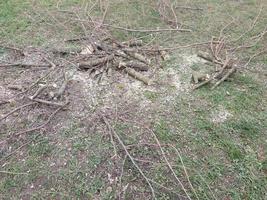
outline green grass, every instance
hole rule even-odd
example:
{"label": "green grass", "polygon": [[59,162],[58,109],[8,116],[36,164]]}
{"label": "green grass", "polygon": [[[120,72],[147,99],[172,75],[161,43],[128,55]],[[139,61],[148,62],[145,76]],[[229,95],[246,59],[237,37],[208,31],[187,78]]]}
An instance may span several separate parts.
{"label": "green grass", "polygon": [[[151,126],[158,138],[162,144],[171,144],[179,150],[193,186],[199,199],[212,199],[213,194],[217,199],[266,199],[267,181],[266,177],[267,167],[266,147],[267,114],[266,110],[267,100],[265,78],[247,72],[234,75],[233,81],[224,83],[212,91],[208,85],[190,93],[173,91],[144,91],[142,95],[151,103],[151,110],[147,113],[132,113],[133,117],[129,117],[132,122],[113,121],[114,128],[127,146],[141,142],[155,143],[151,134],[134,123],[135,118]],[[118,143],[117,150],[119,157],[114,158],[114,151],[109,134],[105,134],[97,129],[89,129],[77,119],[71,119],[67,127],[58,130],[56,134],[39,135],[31,134],[26,139],[31,142],[15,155],[0,161],[0,199],[95,199],[114,199],[121,190],[117,183],[111,184],[107,173],[118,178],[124,156],[123,150]],[[0,2],[0,42],[16,45],[48,46],[51,42],[83,34],[79,23],[66,23],[65,15],[57,12],[55,0],[27,1],[10,0]],[[163,45],[185,44],[210,40],[211,36],[218,35],[223,25],[236,18],[243,26],[230,26],[227,32],[228,36],[235,38],[246,30],[259,10],[258,1],[251,0],[222,2],[215,0],[189,2],[188,6],[198,5],[206,10],[202,11],[181,11],[178,18],[195,31],[187,34],[175,33],[161,33],[147,36],[144,40],[148,42],[155,37],[154,42]],[[107,15],[107,23],[113,23],[119,26],[152,29],[159,27],[168,27],[159,18],[159,14],[149,6],[154,5],[154,1],[121,1],[110,1],[109,11]],[[156,149],[145,146],[129,148],[129,152],[136,158],[153,161],[154,163],[141,163],[146,175],[167,187],[172,188],[178,193],[183,194],[166,166],[160,154]],[[127,199],[149,199],[150,191],[142,177],[128,158],[124,166],[123,186],[129,184],[125,195]],[[163,147],[169,160],[174,166],[174,170],[190,192],[192,199],[196,199],[188,184],[184,174],[181,161],[173,149],[168,147]],[[163,63],[166,68],[172,67],[179,70],[184,77],[183,81],[187,81],[190,74],[182,74],[180,53],[186,50],[178,50],[173,53],[170,60]],[[60,5],[60,9],[73,9],[86,6],[83,0],[65,0]],[[133,37],[145,36],[145,34],[123,32],[116,30],[112,30],[113,35],[120,40],[126,40]],[[212,122],[213,114],[222,108],[231,114],[225,121],[218,123]],[[155,185],[156,193],[159,199],[177,199],[176,195]],[[249,36],[266,27],[265,8],[255,29]],[[251,64],[267,64],[267,59],[261,57]],[[97,17],[102,17],[99,5],[91,13]],[[173,101],[168,103],[163,101],[167,94],[175,97]],[[253,53],[263,46],[264,42],[247,53]],[[205,66],[194,64],[191,68],[198,70]],[[10,145],[15,149],[24,143],[20,142]],[[260,146],[264,148],[263,156],[259,156]],[[187,5],[185,1],[178,1],[178,5]],[[70,32],[59,22],[65,22]],[[5,151],[1,149],[1,155],[5,156]],[[84,17],[86,13],[82,12],[80,16]],[[0,54],[4,53],[0,48]],[[194,49],[188,53],[194,53]]]}

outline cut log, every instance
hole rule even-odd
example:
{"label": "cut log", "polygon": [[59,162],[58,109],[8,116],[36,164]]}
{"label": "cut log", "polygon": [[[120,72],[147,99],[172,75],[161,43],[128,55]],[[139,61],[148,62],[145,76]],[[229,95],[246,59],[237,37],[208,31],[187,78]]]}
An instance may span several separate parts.
{"label": "cut log", "polygon": [[113,55],[111,55],[101,58],[95,59],[90,61],[84,62],[79,63],[78,65],[80,69],[89,69],[98,65],[103,64],[107,62],[111,61],[115,58],[114,57]]}
{"label": "cut log", "polygon": [[146,77],[142,74],[138,72],[131,68],[126,67],[125,70],[129,75],[136,79],[141,81],[147,85],[151,85],[153,83],[152,80],[151,80],[147,77]]}
{"label": "cut log", "polygon": [[136,59],[146,64],[150,65],[151,61],[144,56],[136,52],[135,52],[131,49],[124,49],[124,52],[131,57]]}

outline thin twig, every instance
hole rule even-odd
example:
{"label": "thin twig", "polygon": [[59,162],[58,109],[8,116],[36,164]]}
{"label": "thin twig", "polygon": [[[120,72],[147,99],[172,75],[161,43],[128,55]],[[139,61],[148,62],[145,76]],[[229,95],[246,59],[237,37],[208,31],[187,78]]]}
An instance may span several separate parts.
{"label": "thin twig", "polygon": [[39,126],[25,130],[17,133],[11,134],[13,136],[17,137],[23,134],[24,134],[38,130],[42,129],[44,127],[48,124],[50,123],[50,122],[57,113],[70,102],[66,102],[64,105],[56,109],[49,117],[46,122]]}
{"label": "thin twig", "polygon": [[[113,25],[109,24],[103,24],[100,22],[92,21],[92,23],[99,24],[97,25],[101,24],[101,26],[108,27],[129,32],[147,33],[151,33],[166,32],[192,32],[192,30],[188,29],[182,29],[178,28],[172,29],[168,28],[156,29],[134,29],[123,27]],[[89,22],[85,20],[76,19],[73,20],[80,21],[82,21]]]}
{"label": "thin twig", "polygon": [[18,107],[13,110],[5,115],[0,119],[0,122],[5,119],[9,116],[18,111],[28,106],[34,105],[38,103],[36,102],[31,102],[33,103],[26,104]]}
{"label": "thin twig", "polygon": [[16,172],[4,171],[0,171],[0,175],[2,172],[2,174],[6,174],[17,175],[28,175],[29,173]]}
{"label": "thin twig", "polygon": [[143,177],[147,183],[150,188],[153,198],[154,199],[156,199],[155,192],[151,184],[149,179],[148,179],[144,173],[137,164],[127,149],[125,145],[119,136],[111,126],[105,117],[103,115],[103,120],[107,127],[109,127],[109,128],[115,136],[119,142],[120,144],[123,148],[126,154],[129,158],[133,164],[137,169],[139,172]]}
{"label": "thin twig", "polygon": [[181,6],[175,6],[176,9],[181,9],[192,10],[196,10],[201,11],[205,9],[197,7]]}
{"label": "thin twig", "polygon": [[17,152],[19,152],[17,151],[21,149],[32,142],[33,140],[30,141],[25,143],[13,151],[7,155],[1,158],[0,162],[2,162],[4,160]]}
{"label": "thin twig", "polygon": [[[111,131],[110,126],[107,126],[110,137],[111,142],[113,146],[114,154],[112,157],[116,157],[117,155],[116,145],[113,138],[112,129]],[[104,121],[106,120],[104,119],[103,119]]]}
{"label": "thin twig", "polygon": [[260,9],[258,13],[258,14],[253,21],[253,22],[248,30],[246,31],[242,34],[236,39],[231,42],[237,42],[241,39],[247,34],[252,31],[256,24],[259,18],[259,16],[260,16],[263,9],[263,6],[261,5]]}
{"label": "thin twig", "polygon": [[178,182],[179,184],[182,188],[182,189],[185,193],[188,199],[191,200],[191,198],[188,193],[181,181],[177,176],[168,160],[163,149],[162,148],[160,143],[155,133],[150,129],[148,129],[149,131],[153,136],[157,143],[159,147],[163,157],[168,166],[168,167],[171,171],[173,175]]}
{"label": "thin twig", "polygon": [[30,100],[40,103],[48,105],[57,106],[61,107],[65,105],[67,103],[61,103],[49,101],[37,98],[31,99],[33,98],[28,97]]}
{"label": "thin twig", "polygon": [[[122,179],[124,171],[124,166],[126,161],[127,155],[126,155],[123,160],[121,168],[121,171],[119,179],[119,187],[121,190],[122,184]],[[119,200],[121,200],[121,192],[119,192]]]}
{"label": "thin twig", "polygon": [[153,180],[148,178],[149,181],[161,188],[167,191],[177,195],[178,196],[182,198],[187,198],[187,197],[176,192],[169,188],[168,188],[161,184]]}
{"label": "thin twig", "polygon": [[183,169],[184,171],[189,184],[196,198],[199,199],[199,198],[191,182],[189,178],[189,175],[188,174],[182,158],[180,153],[176,147],[170,144],[169,146],[171,146],[176,152],[180,160],[183,167]]}
{"label": "thin twig", "polygon": [[39,94],[40,96],[40,93],[48,86],[44,85],[41,85],[40,88],[38,88],[36,92],[31,96],[29,98],[31,99],[35,99]]}
{"label": "thin twig", "polygon": [[232,74],[236,71],[236,67],[234,65],[225,75],[226,76],[222,77],[217,83],[216,81],[216,84],[211,88],[214,89],[224,81]]}

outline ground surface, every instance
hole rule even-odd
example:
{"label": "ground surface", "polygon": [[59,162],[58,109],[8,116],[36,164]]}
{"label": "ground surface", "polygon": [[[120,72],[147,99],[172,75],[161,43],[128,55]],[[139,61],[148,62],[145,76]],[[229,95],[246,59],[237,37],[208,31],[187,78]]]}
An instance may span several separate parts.
{"label": "ground surface", "polygon": [[[63,110],[45,127],[37,131],[14,138],[12,134],[42,123],[54,110],[53,106],[37,105],[13,114],[0,123],[0,199],[152,199],[151,189],[132,161],[126,155],[125,150],[114,133],[118,135],[137,164],[144,173],[148,177],[158,199],[197,199],[267,199],[267,107],[266,77],[267,65],[266,52],[250,63],[249,70],[243,70],[235,74],[231,81],[227,81],[212,91],[208,85],[192,92],[190,79],[192,70],[207,70],[211,67],[195,55],[201,47],[174,49],[169,52],[170,58],[159,66],[146,74],[156,80],[156,84],[148,86],[117,71],[104,77],[100,85],[84,71],[76,71],[72,64],[66,64],[65,70],[72,76],[66,92],[70,102],[69,106]],[[154,29],[158,27],[167,27],[156,10],[151,8],[157,7],[155,1],[94,1],[70,0],[58,1],[52,0],[30,1],[9,0],[0,2],[0,41],[2,45],[28,49],[27,52],[34,52],[34,48],[50,49],[67,45],[63,40],[80,36],[91,32],[72,19],[93,17],[101,19],[108,4],[106,22],[118,26],[140,29]],[[194,31],[187,33],[130,33],[115,29],[108,30],[120,42],[136,37],[142,37],[145,42],[167,47],[191,44],[197,42],[209,41],[212,36],[218,35],[224,26],[235,18],[236,22],[225,31],[229,38],[237,38],[248,29],[259,12],[261,3],[264,7],[255,26],[248,37],[267,29],[267,3],[255,0],[225,1],[206,0],[204,1],[177,1],[176,5],[203,8],[203,10],[192,10],[181,7],[176,10],[178,21]],[[0,68],[0,101],[9,98],[18,92],[7,88],[11,84],[29,85],[45,72],[41,71],[14,67],[16,68]],[[0,105],[0,117],[21,104],[22,99]],[[253,55],[259,49],[267,45],[267,35],[260,43],[239,56]],[[0,46],[0,62],[18,56]],[[42,54],[28,53],[26,59],[35,61],[42,58]],[[156,137],[162,146],[163,154],[157,144]],[[172,170],[168,167],[163,155],[167,158]],[[73,10],[76,14],[67,14]],[[186,189],[186,194],[181,185]]]}

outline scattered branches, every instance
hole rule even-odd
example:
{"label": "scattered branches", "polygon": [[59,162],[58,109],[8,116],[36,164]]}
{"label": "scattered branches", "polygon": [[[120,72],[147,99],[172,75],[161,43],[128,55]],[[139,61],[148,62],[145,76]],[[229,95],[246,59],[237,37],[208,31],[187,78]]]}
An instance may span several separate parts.
{"label": "scattered branches", "polygon": [[[234,20],[229,23],[221,29],[220,33],[218,38],[212,37],[209,48],[210,53],[206,52],[199,52],[198,56],[215,65],[216,69],[211,73],[207,79],[196,85],[195,85],[193,89],[197,89],[211,82],[213,85],[210,89],[214,89],[226,80],[230,78],[231,75],[235,73],[239,70],[245,69],[251,62],[256,57],[266,52],[266,48],[261,49],[253,55],[249,57],[248,61],[244,64],[244,59],[241,59],[242,54],[250,54],[245,51],[254,47],[261,42],[266,34],[266,28],[260,33],[255,36],[250,37],[249,39],[245,40],[245,42],[250,41],[254,41],[248,45],[242,44],[241,46],[238,42],[248,34],[254,29],[257,22],[262,11],[262,5],[259,12],[253,21],[250,27],[246,32],[242,34],[235,40],[231,40],[225,36],[224,37],[224,32],[226,28],[233,24]],[[219,66],[219,69],[216,67]],[[237,54],[239,51],[239,55]]]}

